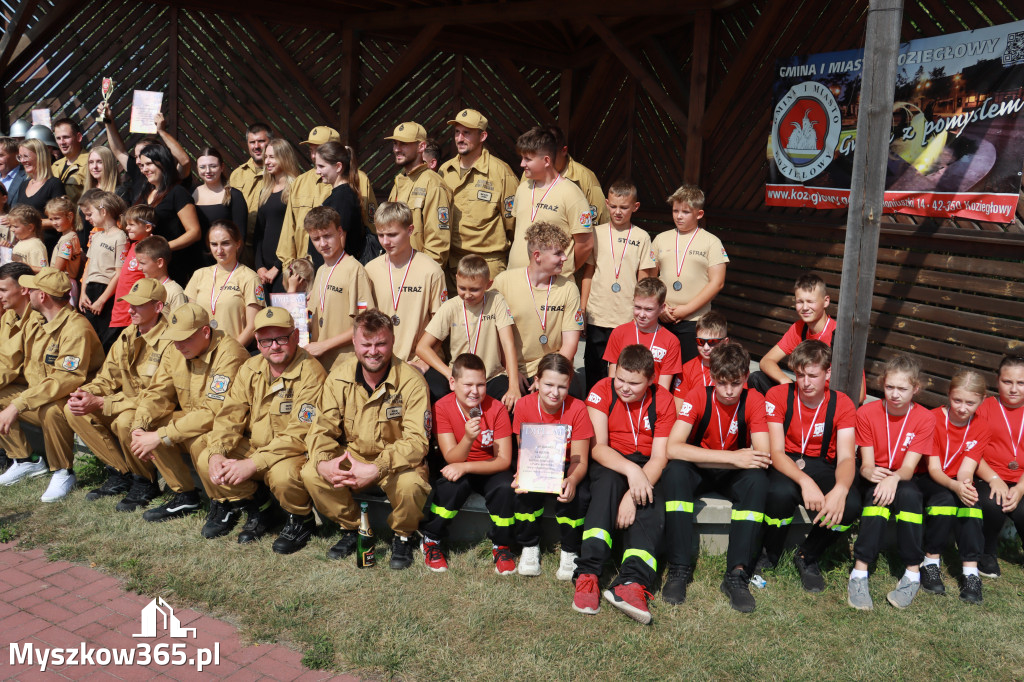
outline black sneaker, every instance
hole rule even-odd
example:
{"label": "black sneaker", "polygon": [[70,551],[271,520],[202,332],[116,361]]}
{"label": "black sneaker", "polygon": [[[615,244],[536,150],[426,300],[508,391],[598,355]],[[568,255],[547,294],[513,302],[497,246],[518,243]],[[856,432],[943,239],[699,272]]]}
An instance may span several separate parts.
{"label": "black sneaker", "polygon": [[960,599],[965,602],[972,604],[982,604],[982,582],[979,575],[964,575],[960,592]]}
{"label": "black sneaker", "polygon": [[237,524],[242,514],[243,507],[236,503],[211,500],[209,512],[201,532],[204,538],[213,539],[228,534]]}
{"label": "black sneaker", "polygon": [[769,557],[766,551],[763,548],[755,564],[752,574],[755,575],[763,575],[763,573],[769,570],[773,570],[776,566],[776,561]]}
{"label": "black sneaker", "polygon": [[798,550],[794,553],[793,560],[800,576],[803,589],[808,592],[813,593],[819,593],[823,591],[825,587],[825,583],[816,559],[810,558],[805,556],[802,551]]}
{"label": "black sneaker", "polygon": [[235,504],[240,505],[247,513],[247,520],[237,539],[240,544],[246,544],[257,541],[269,532],[275,521],[274,499],[266,493],[266,489],[261,486],[254,499]]}
{"label": "black sneaker", "polygon": [[693,576],[693,567],[689,565],[674,564],[670,564],[666,573],[664,584],[661,591],[663,600],[667,603],[672,604],[680,604],[685,602],[688,584],[692,582]]}
{"label": "black sneaker", "polygon": [[941,575],[940,567],[938,565],[930,564],[920,566],[921,589],[932,594],[941,595],[945,595],[945,587]]}
{"label": "black sneaker", "polygon": [[411,538],[395,535],[392,544],[389,567],[394,570],[402,570],[407,568],[413,564],[413,543]]}
{"label": "black sneaker", "polygon": [[107,467],[108,474],[106,479],[98,488],[91,490],[86,494],[85,499],[89,501],[94,501],[104,497],[121,495],[129,491],[132,485],[132,479],[131,475],[122,473],[111,467]]}
{"label": "black sneaker", "polygon": [[327,556],[329,559],[340,560],[344,559],[351,555],[355,550],[357,545],[357,530],[348,530],[342,529],[342,535],[338,542],[327,551]]}
{"label": "black sneaker", "polygon": [[989,578],[998,578],[1001,574],[999,564],[996,556],[992,554],[983,554],[978,562],[978,568],[980,575]]}
{"label": "black sneaker", "polygon": [[201,505],[200,495],[197,490],[192,490],[175,494],[169,501],[157,507],[147,510],[143,514],[143,519],[152,522],[160,522],[194,513],[198,511]]}
{"label": "black sneaker", "polygon": [[[116,504],[115,509],[122,512],[132,512],[141,507],[145,507],[160,494],[160,488],[156,481],[151,481],[141,476],[133,475],[131,486],[126,496]],[[198,496],[196,502],[198,508]]]}
{"label": "black sneaker", "polygon": [[272,548],[275,553],[287,555],[298,551],[305,547],[316,527],[315,519],[312,513],[303,516],[289,513],[286,524],[273,544]]}
{"label": "black sneaker", "polygon": [[720,587],[721,591],[730,598],[730,605],[733,609],[743,613],[754,612],[756,604],[753,596],[749,590],[749,579],[743,568],[736,568],[726,574]]}

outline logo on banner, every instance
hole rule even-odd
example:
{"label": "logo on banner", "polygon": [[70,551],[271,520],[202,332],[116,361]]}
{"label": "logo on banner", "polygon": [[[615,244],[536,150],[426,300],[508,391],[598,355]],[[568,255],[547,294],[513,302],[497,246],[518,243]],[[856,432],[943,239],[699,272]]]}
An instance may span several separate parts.
{"label": "logo on banner", "polygon": [[132,635],[137,638],[150,638],[157,637],[158,630],[166,631],[173,638],[188,638],[189,633],[194,639],[196,635],[196,628],[183,628],[178,618],[174,615],[173,608],[161,597],[155,598],[141,610],[141,615],[140,619],[142,632]]}
{"label": "logo on banner", "polygon": [[775,108],[773,119],[771,142],[774,159],[782,175],[792,180],[802,182],[817,176],[832,162],[841,131],[842,118],[840,109],[830,89],[822,84],[812,81],[806,81],[792,87]]}

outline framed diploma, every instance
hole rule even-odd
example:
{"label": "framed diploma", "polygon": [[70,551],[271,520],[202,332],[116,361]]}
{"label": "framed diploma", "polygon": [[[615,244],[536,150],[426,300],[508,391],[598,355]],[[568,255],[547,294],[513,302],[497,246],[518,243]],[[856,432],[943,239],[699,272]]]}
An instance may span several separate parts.
{"label": "framed diploma", "polygon": [[523,424],[521,428],[518,462],[518,489],[524,491],[561,494],[562,485],[569,426],[562,424]]}
{"label": "framed diploma", "polygon": [[310,339],[306,297],[306,293],[271,293],[271,305],[286,309],[292,317],[296,327],[299,331],[299,346],[303,348],[309,343]]}

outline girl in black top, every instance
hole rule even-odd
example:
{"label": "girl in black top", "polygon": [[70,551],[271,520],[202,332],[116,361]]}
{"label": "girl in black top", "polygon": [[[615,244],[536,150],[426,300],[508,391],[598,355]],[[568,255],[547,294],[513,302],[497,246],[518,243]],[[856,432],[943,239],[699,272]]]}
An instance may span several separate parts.
{"label": "girl in black top", "polygon": [[[45,216],[45,206],[50,200],[66,194],[64,186],[52,173],[49,153],[44,144],[36,139],[25,139],[19,145],[18,159],[25,171],[28,178],[9,199],[8,206],[28,205],[36,209],[40,214]],[[44,218],[42,222],[43,229],[40,237],[44,242],[48,253],[51,253],[60,236],[49,220]],[[0,224],[6,225],[6,215],[0,218]]]}
{"label": "girl in black top", "polygon": [[300,163],[296,149],[283,138],[273,138],[264,150],[263,182],[254,230],[255,259],[256,271],[267,290],[276,293],[286,292],[281,264],[276,253],[292,184],[299,173]]}
{"label": "girl in black top", "polygon": [[[333,187],[331,194],[322,204],[336,210],[341,218],[341,226],[346,234],[345,252],[358,259],[362,257],[365,245],[365,228],[362,222],[360,200],[357,190],[357,177],[353,151],[350,147],[334,142],[328,142],[318,147],[315,156],[315,167],[323,182]],[[322,259],[310,243],[310,255],[315,254],[313,262],[316,267],[322,264]]]}
{"label": "girl in black top", "polygon": [[161,145],[149,145],[143,149],[139,159],[139,169],[147,182],[135,202],[154,207],[156,214],[154,233],[167,239],[170,247],[174,253],[169,268],[169,275],[179,283],[189,281],[193,272],[201,266],[201,248],[199,244],[201,230],[194,202],[189,192],[177,182],[176,164],[168,148]]}
{"label": "girl in black top", "polygon": [[[203,184],[198,185],[191,194],[197,208],[202,237],[201,243],[206,244],[206,237],[211,225],[218,221],[229,220],[240,228],[244,241],[248,218],[248,210],[244,196],[239,190],[230,187],[225,165],[221,153],[214,147],[205,147],[200,152],[196,160],[198,175]],[[212,265],[216,260],[203,248],[203,265]]]}

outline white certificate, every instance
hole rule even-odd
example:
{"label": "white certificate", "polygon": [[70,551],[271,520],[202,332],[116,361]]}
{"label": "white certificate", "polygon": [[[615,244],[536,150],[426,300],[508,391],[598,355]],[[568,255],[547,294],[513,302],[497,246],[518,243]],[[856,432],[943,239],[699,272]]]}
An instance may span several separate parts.
{"label": "white certificate", "polygon": [[162,106],[163,92],[136,90],[133,93],[133,101],[130,120],[130,132],[134,133],[153,134],[157,133],[157,128],[155,120],[156,114],[160,112]]}
{"label": "white certificate", "polygon": [[304,348],[310,342],[306,294],[301,293],[270,293],[271,305],[283,308],[289,312],[299,332],[299,346]]}
{"label": "white certificate", "polygon": [[519,490],[558,494],[562,493],[562,485],[569,428],[566,424],[525,424],[521,426],[517,484]]}

